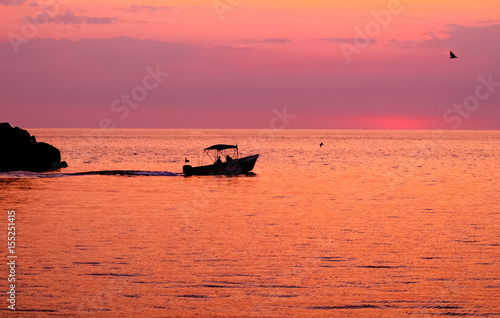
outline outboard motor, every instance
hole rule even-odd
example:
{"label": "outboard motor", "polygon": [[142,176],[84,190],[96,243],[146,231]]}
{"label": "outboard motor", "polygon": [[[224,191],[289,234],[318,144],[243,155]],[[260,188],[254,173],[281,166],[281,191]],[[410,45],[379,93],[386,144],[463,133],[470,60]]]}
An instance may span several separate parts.
{"label": "outboard motor", "polygon": [[183,172],[185,176],[189,176],[193,175],[193,167],[190,165],[184,165],[183,168]]}

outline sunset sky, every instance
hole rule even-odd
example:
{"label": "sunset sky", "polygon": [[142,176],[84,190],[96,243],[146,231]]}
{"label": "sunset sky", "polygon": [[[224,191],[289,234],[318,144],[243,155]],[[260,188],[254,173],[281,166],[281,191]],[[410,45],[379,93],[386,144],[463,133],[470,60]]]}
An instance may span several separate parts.
{"label": "sunset sky", "polygon": [[[496,0],[400,0],[309,1],[261,0],[156,1],[78,0],[0,0],[0,120],[19,127],[218,128],[419,129],[500,129],[500,2]],[[450,49],[459,59],[449,59]]]}

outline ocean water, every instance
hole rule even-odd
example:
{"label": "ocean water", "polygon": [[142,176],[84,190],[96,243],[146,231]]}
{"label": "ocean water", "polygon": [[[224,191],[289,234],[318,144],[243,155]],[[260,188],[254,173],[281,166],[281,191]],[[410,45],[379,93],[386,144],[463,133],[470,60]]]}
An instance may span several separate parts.
{"label": "ocean water", "polygon": [[[5,299],[0,307],[0,316],[39,317],[430,317],[438,316],[500,317],[500,131],[460,131],[246,130],[132,130],[28,129],[39,140],[50,143],[59,148],[69,167],[54,173],[0,173],[1,237],[3,263],[7,264],[7,211],[16,210],[16,313],[7,309],[8,265],[0,266],[0,285]],[[202,161],[202,148],[218,143],[237,143],[243,156],[260,153],[253,175],[182,177],[182,166],[187,156],[194,166]]]}

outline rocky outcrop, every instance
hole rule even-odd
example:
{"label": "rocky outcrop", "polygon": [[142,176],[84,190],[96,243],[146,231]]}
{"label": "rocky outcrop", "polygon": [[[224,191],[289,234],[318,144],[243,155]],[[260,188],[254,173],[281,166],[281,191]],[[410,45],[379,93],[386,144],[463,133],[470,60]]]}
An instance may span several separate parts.
{"label": "rocky outcrop", "polygon": [[43,142],[37,142],[35,136],[31,136],[27,131],[17,127],[13,128],[9,123],[0,123],[0,171],[38,171],[36,172],[55,170],[68,166],[65,161],[61,161],[60,151],[53,146]]}

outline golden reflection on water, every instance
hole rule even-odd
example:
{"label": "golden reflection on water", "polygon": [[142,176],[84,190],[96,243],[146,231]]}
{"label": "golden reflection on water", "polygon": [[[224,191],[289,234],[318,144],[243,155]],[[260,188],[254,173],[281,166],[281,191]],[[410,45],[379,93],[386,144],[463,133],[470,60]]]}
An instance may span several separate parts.
{"label": "golden reflection on water", "polygon": [[[475,317],[499,315],[500,215],[499,202],[500,134],[496,132],[448,132],[442,142],[429,142],[429,132],[364,131],[284,131],[258,149],[245,149],[245,143],[255,131],[211,131],[203,135],[188,131],[118,131],[101,143],[106,152],[81,153],[76,166],[70,166],[68,172],[120,169],[131,169],[180,171],[187,149],[201,148],[236,136],[242,151],[261,153],[253,176],[228,177],[206,177],[80,176],[49,178],[0,178],[2,209],[16,209],[18,235],[18,314],[40,315],[173,317],[180,316],[327,317],[386,317],[446,315]],[[62,152],[76,158],[75,143],[81,143],[77,131],[42,130],[36,134],[62,145]],[[159,146],[165,138],[170,144]],[[169,156],[162,155],[168,146]],[[326,145],[319,149],[319,140]]]}

